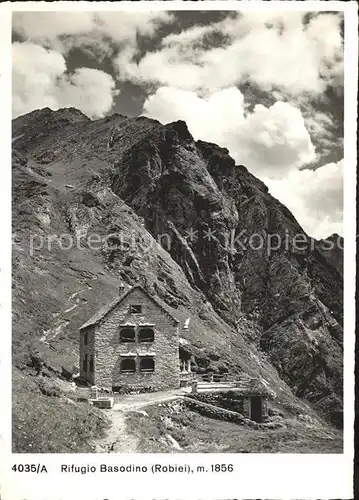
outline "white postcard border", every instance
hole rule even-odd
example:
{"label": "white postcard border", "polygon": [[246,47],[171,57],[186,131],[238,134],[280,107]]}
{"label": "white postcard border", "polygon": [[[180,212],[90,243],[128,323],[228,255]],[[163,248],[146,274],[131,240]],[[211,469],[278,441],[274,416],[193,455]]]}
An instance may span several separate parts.
{"label": "white postcard border", "polygon": [[[357,2],[284,1],[276,2],[217,1],[183,2],[136,2],[52,2],[21,2],[2,4],[0,8],[0,42],[1,60],[0,75],[1,131],[0,140],[2,159],[0,209],[1,238],[0,255],[0,321],[1,325],[0,376],[2,391],[0,442],[1,448],[0,477],[0,497],[6,500],[70,500],[81,497],[91,500],[199,499],[252,498],[308,499],[353,498],[353,459],[355,309],[356,195],[356,134],[358,58],[357,39]],[[226,10],[266,11],[270,10],[345,11],[345,113],[344,160],[346,172],[344,178],[344,276],[345,330],[344,367],[344,453],[336,455],[270,454],[165,454],[161,455],[71,454],[11,454],[11,47],[11,10],[61,10],[73,11],[98,10]],[[203,465],[207,467],[214,463],[235,464],[235,473],[189,474],[98,473],[78,474],[64,474],[60,472],[61,464],[95,465],[148,464],[152,463]],[[13,463],[43,463],[50,469],[48,474],[16,474],[10,470]]]}

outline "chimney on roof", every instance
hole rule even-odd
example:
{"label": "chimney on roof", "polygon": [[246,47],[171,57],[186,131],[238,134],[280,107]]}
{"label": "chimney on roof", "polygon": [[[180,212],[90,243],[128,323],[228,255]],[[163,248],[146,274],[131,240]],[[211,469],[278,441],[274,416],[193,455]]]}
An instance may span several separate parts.
{"label": "chimney on roof", "polygon": [[123,283],[120,283],[118,288],[119,294],[120,297],[125,291],[125,287]]}

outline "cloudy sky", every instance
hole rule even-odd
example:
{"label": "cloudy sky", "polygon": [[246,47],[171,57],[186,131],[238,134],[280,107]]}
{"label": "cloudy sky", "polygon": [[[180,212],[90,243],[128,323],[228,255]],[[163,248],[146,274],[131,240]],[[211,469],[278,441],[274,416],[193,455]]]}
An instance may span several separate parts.
{"label": "cloudy sky", "polygon": [[165,123],[181,119],[185,120],[194,138],[206,140],[227,147],[238,164],[245,164],[249,170],[267,184],[272,194],[290,208],[304,229],[315,238],[326,237],[335,232],[342,234],[343,202],[343,18],[341,13],[184,11],[180,12],[13,12],[13,118],[45,106],[55,109],[70,106],[77,107],[93,120],[116,112],[130,116],[145,115]]}

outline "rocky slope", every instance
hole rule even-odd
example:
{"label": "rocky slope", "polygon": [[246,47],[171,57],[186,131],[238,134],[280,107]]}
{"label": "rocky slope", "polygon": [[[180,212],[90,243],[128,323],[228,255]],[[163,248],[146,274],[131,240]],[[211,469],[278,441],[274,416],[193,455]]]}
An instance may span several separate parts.
{"label": "rocky slope", "polygon": [[344,241],[343,237],[339,236],[339,235],[335,233],[325,239],[319,240],[317,243],[317,248],[327,260],[329,264],[333,267],[340,273],[341,277],[343,277],[343,257]]}
{"label": "rocky slope", "polygon": [[193,140],[185,123],[180,121],[164,126],[156,121],[141,117],[131,119],[118,114],[93,122],[77,110],[70,108],[54,112],[46,108],[15,119],[13,123],[13,325],[14,364],[17,368],[37,373],[63,375],[76,369],[78,328],[92,313],[115,295],[120,280],[130,284],[139,282],[170,307],[182,324],[190,316],[190,328],[181,334],[188,339],[199,370],[245,372],[263,378],[275,393],[277,402],[299,413],[319,415],[340,426],[342,405],[342,277],[339,251],[329,257],[321,242],[310,240],[288,209],[270,195],[266,186],[230,157],[227,150],[214,144]]}

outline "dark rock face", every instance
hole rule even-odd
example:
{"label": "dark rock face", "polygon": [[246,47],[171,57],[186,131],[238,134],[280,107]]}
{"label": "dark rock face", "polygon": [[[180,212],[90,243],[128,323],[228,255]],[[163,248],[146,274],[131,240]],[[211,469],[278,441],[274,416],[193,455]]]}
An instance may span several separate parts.
{"label": "dark rock face", "polygon": [[[74,110],[40,110],[15,120],[13,137],[23,135],[14,142],[14,229],[17,234],[17,244],[14,248],[14,274],[15,294],[14,342],[20,346],[31,337],[39,339],[45,335],[58,359],[69,360],[73,351],[78,327],[91,313],[116,294],[118,280],[132,284],[139,282],[168,305],[179,320],[191,319],[189,331],[184,331],[200,369],[242,371],[263,378],[274,391],[282,405],[299,405],[304,412],[309,411],[297,398],[303,398],[339,426],[342,407],[342,275],[339,249],[325,254],[324,243],[313,240],[306,235],[290,211],[268,193],[268,188],[242,165],[236,165],[226,149],[203,141],[194,141],[183,120],[163,126],[158,121],[142,118],[131,119],[118,115],[93,122]],[[32,233],[43,236],[67,231],[73,236],[95,232],[105,239],[107,244],[95,250],[86,243],[82,251],[75,247],[70,250],[41,248],[31,259],[24,250]],[[33,305],[31,312],[23,301],[29,292]],[[49,345],[41,343],[44,353]]]}
{"label": "dark rock face", "polygon": [[325,239],[318,241],[317,247],[318,251],[322,254],[328,263],[330,265],[339,272],[342,279],[343,275],[343,258],[344,242],[344,238],[337,234],[333,234]]}

